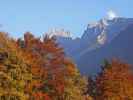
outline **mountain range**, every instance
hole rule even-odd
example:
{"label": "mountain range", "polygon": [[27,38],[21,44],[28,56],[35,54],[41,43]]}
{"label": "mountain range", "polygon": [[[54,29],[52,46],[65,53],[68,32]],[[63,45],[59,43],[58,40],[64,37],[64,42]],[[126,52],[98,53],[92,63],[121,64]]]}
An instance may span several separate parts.
{"label": "mountain range", "polygon": [[99,70],[100,72],[100,66],[102,63],[104,59],[120,58],[123,61],[133,64],[133,44],[132,46],[133,40],[133,18],[129,18],[115,17],[117,18],[110,19],[104,18],[100,20],[97,22],[89,24],[81,37],[73,39],[67,31],[66,33],[68,34],[65,34],[64,30],[62,33],[66,35],[59,35],[53,34],[57,36],[57,41],[65,50],[66,54],[72,58],[77,65],[82,74],[89,74],[91,75],[97,73]]}

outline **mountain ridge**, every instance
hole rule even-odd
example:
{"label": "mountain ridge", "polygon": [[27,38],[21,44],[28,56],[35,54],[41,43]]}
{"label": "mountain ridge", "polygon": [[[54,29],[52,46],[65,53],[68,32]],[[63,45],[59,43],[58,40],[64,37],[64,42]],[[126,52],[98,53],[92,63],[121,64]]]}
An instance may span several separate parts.
{"label": "mountain ridge", "polygon": [[[86,61],[86,60],[91,58],[88,57],[84,57],[82,56],[88,55],[92,55],[91,52],[94,52],[106,46],[106,45],[110,45],[110,43],[112,43],[116,37],[118,37],[121,33],[124,34],[123,31],[125,31],[130,25],[133,26],[133,18],[118,18],[118,17],[110,20],[106,20],[107,22],[105,23],[105,19],[102,19],[101,20],[97,22],[97,24],[90,27],[90,24],[89,24],[81,37],[81,38],[74,39],[70,37],[69,38],[63,37],[57,37],[57,42],[65,49],[65,53],[72,58],[79,68],[81,72],[82,73],[86,73],[85,71],[88,63],[86,63],[91,61]],[[92,60],[94,60],[99,64],[101,60],[100,60],[96,58]],[[96,70],[92,71],[93,69],[94,68],[88,70],[92,70],[88,73],[95,72],[96,72]],[[84,66],[83,62],[87,64]],[[132,29],[129,30],[131,30],[133,31]],[[108,53],[110,54],[109,51]],[[102,60],[104,59],[103,57]],[[94,65],[97,66],[99,65]],[[104,22],[102,21],[104,20]],[[102,55],[101,53],[100,55]],[[95,56],[97,56],[96,54]],[[84,62],[85,61],[87,62]],[[93,64],[92,65],[93,67]]]}
{"label": "mountain ridge", "polygon": [[[86,73],[87,68],[89,72],[89,73],[98,72],[96,71],[100,70],[99,65],[101,65],[101,62],[105,59],[111,59],[115,57],[115,58],[119,58],[124,61],[129,62],[127,63],[133,64],[133,56],[132,52],[133,50],[133,46],[130,44],[133,43],[133,24],[131,25],[130,25],[124,30],[120,32],[119,36],[115,37],[113,41],[108,44],[106,44],[102,47],[86,53],[87,54],[82,55],[78,61],[77,59],[77,65],[81,66],[81,65],[86,67],[82,69],[81,70],[80,68],[81,72],[85,72]],[[92,66],[94,67],[91,67]]]}

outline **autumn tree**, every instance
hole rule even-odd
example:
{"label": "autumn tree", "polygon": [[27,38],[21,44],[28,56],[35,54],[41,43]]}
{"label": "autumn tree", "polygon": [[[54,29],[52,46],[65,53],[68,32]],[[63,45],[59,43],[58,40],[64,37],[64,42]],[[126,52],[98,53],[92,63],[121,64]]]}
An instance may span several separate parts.
{"label": "autumn tree", "polygon": [[2,32],[0,34],[0,99],[3,100],[28,100],[28,97],[26,93],[25,94],[25,89],[24,89],[28,80],[29,82],[32,78],[32,74],[30,73],[30,69],[27,65],[27,63],[26,63],[21,55],[21,51],[17,48],[16,43],[16,41],[8,36],[6,33]]}
{"label": "autumn tree", "polygon": [[[64,55],[64,50],[57,44],[55,38],[53,37],[46,36],[42,39],[38,38],[35,38],[31,33],[27,32],[24,36],[24,41],[23,39],[19,39],[17,42],[18,45],[25,54],[23,57],[25,58],[29,58],[26,60],[29,61],[30,67],[31,65],[31,70],[33,78],[32,82],[27,85],[27,92],[33,96],[30,98],[37,100],[47,99],[58,100],[83,100],[83,92],[86,84],[85,79],[82,78],[79,72],[76,67],[70,59],[66,57],[65,53]],[[78,94],[78,98],[77,96]]]}
{"label": "autumn tree", "polygon": [[117,60],[112,60],[111,63],[106,61],[105,65],[102,68],[102,72],[98,74],[97,78],[96,79],[96,83],[97,91],[96,89],[97,94],[96,96],[96,100],[132,100],[133,98],[133,75],[132,70],[130,65],[123,63]]}

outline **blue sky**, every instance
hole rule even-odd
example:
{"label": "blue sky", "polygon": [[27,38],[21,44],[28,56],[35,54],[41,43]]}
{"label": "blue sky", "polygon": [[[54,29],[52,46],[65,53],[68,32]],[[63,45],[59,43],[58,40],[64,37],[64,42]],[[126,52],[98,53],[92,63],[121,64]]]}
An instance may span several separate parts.
{"label": "blue sky", "polygon": [[108,11],[110,10],[114,11],[117,15],[125,17],[133,17],[133,0],[0,0],[0,25],[1,23],[0,31],[4,31],[9,32],[11,36],[17,37],[21,37],[24,32],[29,31],[30,31],[37,36],[39,36],[46,32],[52,28],[64,28],[65,30],[69,30],[70,32],[76,36],[80,36],[82,34],[86,27],[88,23],[96,21],[105,16]]}

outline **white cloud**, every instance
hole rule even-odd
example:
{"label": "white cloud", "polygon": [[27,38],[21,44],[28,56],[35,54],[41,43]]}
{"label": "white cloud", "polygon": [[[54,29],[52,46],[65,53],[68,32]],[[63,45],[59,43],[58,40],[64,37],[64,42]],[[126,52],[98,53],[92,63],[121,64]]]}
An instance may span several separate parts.
{"label": "white cloud", "polygon": [[107,12],[107,16],[109,19],[113,19],[117,17],[118,17],[116,13],[112,10],[110,10]]}

